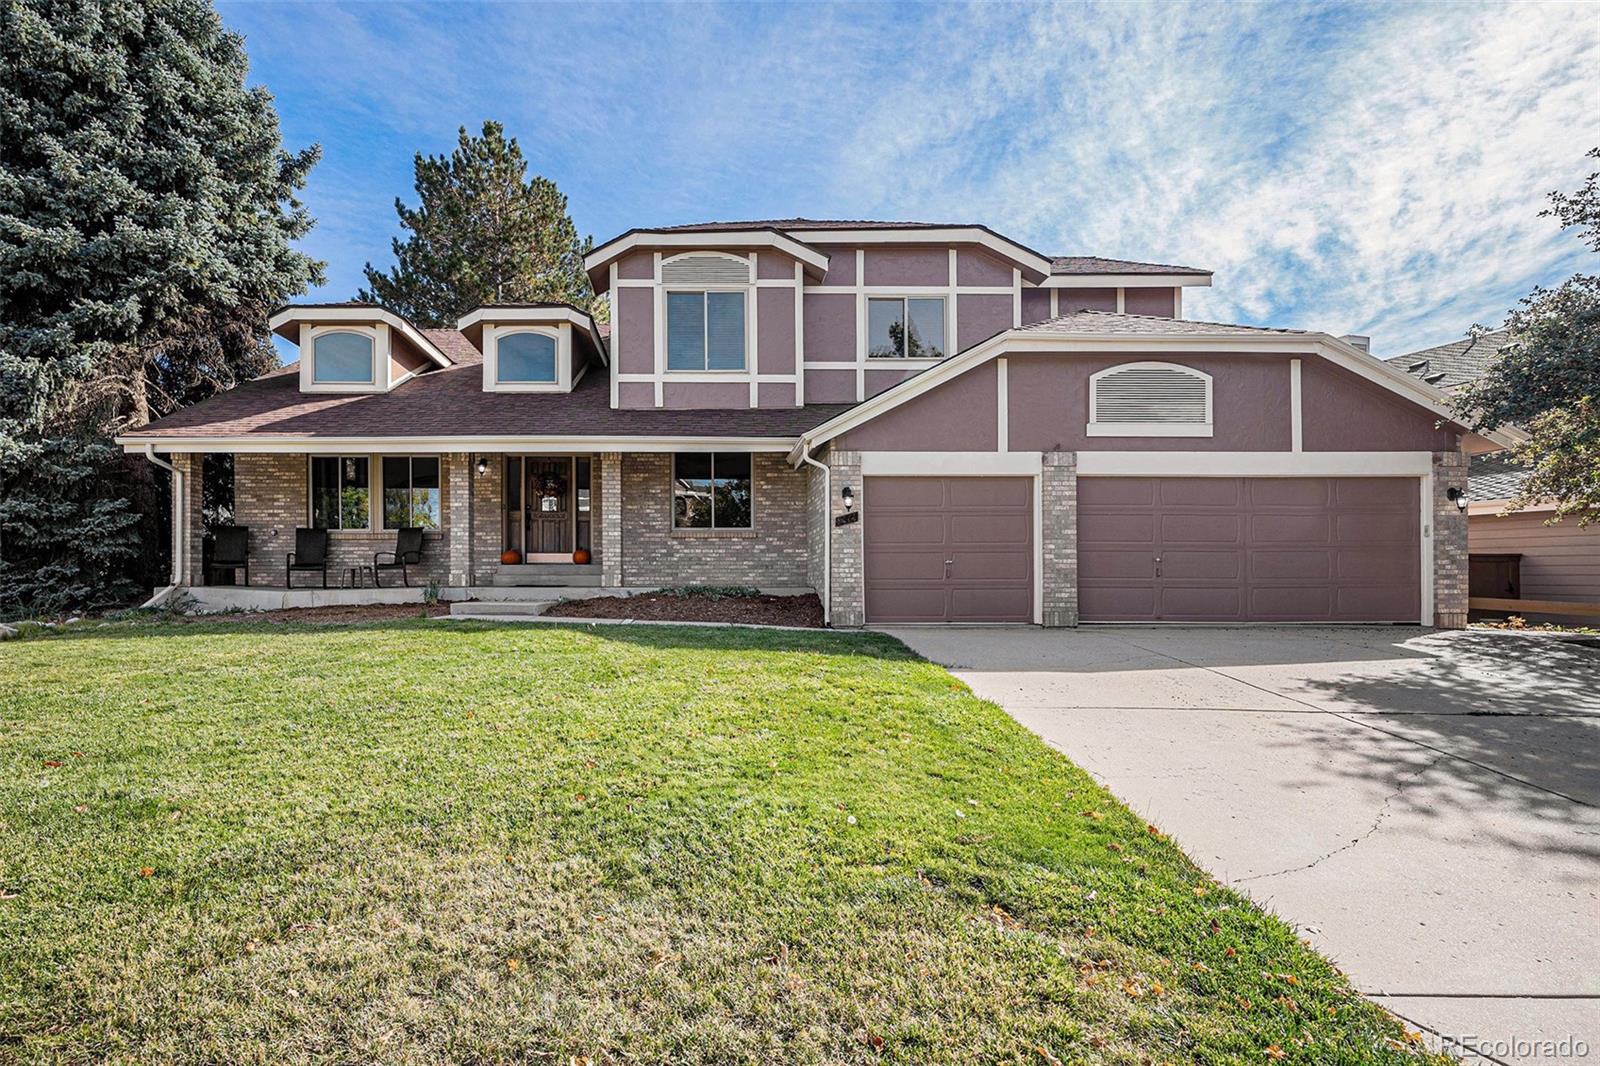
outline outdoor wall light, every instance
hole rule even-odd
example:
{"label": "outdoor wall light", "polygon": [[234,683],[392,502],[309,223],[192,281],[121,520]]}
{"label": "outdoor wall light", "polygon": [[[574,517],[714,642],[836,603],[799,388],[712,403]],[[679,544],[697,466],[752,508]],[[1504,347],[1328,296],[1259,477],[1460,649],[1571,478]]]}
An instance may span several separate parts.
{"label": "outdoor wall light", "polygon": [[486,456],[480,456],[477,459],[475,468],[478,475],[486,475],[489,469],[489,462]]}
{"label": "outdoor wall light", "polygon": [[1465,513],[1468,508],[1468,495],[1466,490],[1458,487],[1451,487],[1447,489],[1447,499],[1454,502],[1460,512]]}
{"label": "outdoor wall light", "polygon": [[852,510],[854,505],[854,490],[848,485],[841,488],[841,496],[844,507],[847,512]]}

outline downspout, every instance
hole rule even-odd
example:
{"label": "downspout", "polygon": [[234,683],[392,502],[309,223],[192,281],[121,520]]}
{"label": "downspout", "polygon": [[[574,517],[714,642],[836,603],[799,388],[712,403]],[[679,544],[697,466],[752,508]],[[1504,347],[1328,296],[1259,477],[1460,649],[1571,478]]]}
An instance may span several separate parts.
{"label": "downspout", "polygon": [[823,508],[824,512],[823,537],[823,550],[824,558],[820,596],[823,612],[823,622],[825,627],[831,625],[831,470],[829,466],[813,458],[810,453],[810,444],[803,436],[800,442],[802,462],[821,470],[824,478]]}
{"label": "downspout", "polygon": [[183,552],[183,524],[187,517],[187,509],[184,505],[184,474],[172,464],[155,455],[154,444],[147,443],[144,447],[144,456],[149,462],[170,472],[172,476],[172,555],[171,586],[176,587],[182,584]]}

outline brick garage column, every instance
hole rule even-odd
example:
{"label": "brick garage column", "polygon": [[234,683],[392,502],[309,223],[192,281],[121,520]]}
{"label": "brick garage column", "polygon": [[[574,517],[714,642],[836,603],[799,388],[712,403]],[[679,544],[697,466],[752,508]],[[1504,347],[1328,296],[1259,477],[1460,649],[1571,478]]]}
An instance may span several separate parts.
{"label": "brick garage column", "polygon": [[1433,458],[1433,553],[1434,625],[1442,628],[1461,629],[1467,626],[1468,602],[1468,518],[1447,495],[1451,487],[1467,490],[1468,457],[1460,451],[1434,453]]}
{"label": "brick garage column", "polygon": [[465,587],[471,585],[471,541],[469,537],[471,496],[471,455],[463,453],[451,453],[444,456],[446,492],[446,522],[448,554],[447,584],[452,587]]}
{"label": "brick garage column", "polygon": [[171,518],[177,539],[173,549],[178,552],[177,566],[179,583],[190,586],[204,585],[203,558],[203,455],[198,453],[176,453],[171,455],[170,462],[182,475],[182,494],[171,502],[173,507]]}
{"label": "brick garage column", "polygon": [[[480,586],[492,585],[503,547],[504,521],[503,496],[505,456],[498,454],[472,456],[472,532],[471,585]],[[476,473],[476,462],[481,458],[488,458],[488,469],[482,474]]]}
{"label": "brick garage column", "polygon": [[[861,475],[861,457],[858,451],[830,450],[827,461],[830,468],[831,494],[828,525],[824,535],[831,536],[831,624],[836,627],[859,627],[865,624],[864,602],[863,523],[871,521],[870,506]],[[863,511],[862,521],[844,526],[834,526],[832,519],[845,513],[841,491],[847,485],[854,490],[857,508]]]}
{"label": "brick garage column", "polygon": [[592,471],[599,475],[600,519],[601,526],[599,540],[602,587],[621,588],[624,579],[623,540],[622,469],[622,453],[606,452],[599,456],[598,468]]}
{"label": "brick garage column", "polygon": [[1042,548],[1042,621],[1046,627],[1069,627],[1078,625],[1077,534],[1078,529],[1076,454],[1071,452],[1045,452],[1043,456],[1040,493]]}

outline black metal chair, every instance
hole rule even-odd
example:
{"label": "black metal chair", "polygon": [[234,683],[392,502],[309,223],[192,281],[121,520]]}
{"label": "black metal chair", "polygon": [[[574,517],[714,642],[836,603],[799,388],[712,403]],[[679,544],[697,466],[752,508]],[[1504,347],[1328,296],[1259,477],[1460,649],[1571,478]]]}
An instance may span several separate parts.
{"label": "black metal chair", "polygon": [[[399,570],[402,575],[403,584],[409,588],[409,579],[407,569],[408,565],[420,565],[422,559],[423,537],[424,530],[419,527],[406,527],[399,530],[397,535],[396,548],[392,551],[374,553],[373,582],[375,587],[381,587],[378,574],[384,570]],[[382,562],[384,556],[389,556],[390,562]]]}
{"label": "black metal chair", "polygon": [[315,528],[298,528],[295,532],[296,550],[286,555],[286,587],[292,588],[292,575],[296,572],[320,572],[322,579],[322,587],[327,589],[328,545],[328,530]]}
{"label": "black metal chair", "polygon": [[237,581],[237,571],[242,569],[244,573],[244,585],[249,586],[248,527],[234,526],[220,526],[213,531],[210,559],[206,567],[206,584],[217,583],[212,579],[226,573],[231,581]]}

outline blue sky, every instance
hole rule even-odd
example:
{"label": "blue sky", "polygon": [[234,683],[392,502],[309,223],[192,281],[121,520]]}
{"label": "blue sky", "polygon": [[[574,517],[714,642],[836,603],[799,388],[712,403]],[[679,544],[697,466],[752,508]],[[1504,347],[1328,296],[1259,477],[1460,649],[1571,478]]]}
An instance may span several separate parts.
{"label": "blue sky", "polygon": [[412,201],[412,153],[449,151],[458,127],[496,118],[518,137],[534,168],[564,189],[580,231],[604,240],[631,226],[794,215],[982,222],[1046,253],[1104,255],[1211,267],[1215,288],[1188,291],[1188,317],[1370,334],[1384,356],[1455,338],[1474,322],[1494,323],[1529,289],[1596,266],[1576,237],[1537,215],[1550,188],[1573,188],[1590,169],[1582,154],[1600,139],[1600,4],[1164,5],[658,5],[222,3],[225,23],[245,35],[255,81],[275,94],[288,146],[323,145],[305,197],[318,223],[303,247],[328,263],[327,300],[353,296],[365,262],[389,266],[397,195]]}

